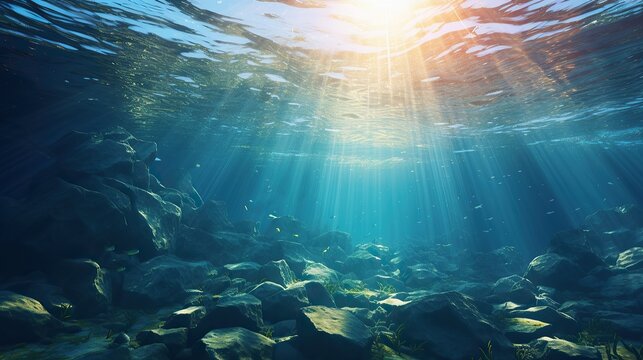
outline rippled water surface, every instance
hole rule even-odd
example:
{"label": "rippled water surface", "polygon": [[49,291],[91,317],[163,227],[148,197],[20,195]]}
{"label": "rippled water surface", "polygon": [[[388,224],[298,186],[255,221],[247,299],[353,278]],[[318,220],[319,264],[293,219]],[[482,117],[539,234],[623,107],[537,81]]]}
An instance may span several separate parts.
{"label": "rippled water surface", "polygon": [[[636,154],[643,141],[643,2],[636,0],[470,0],[462,1],[272,0],[154,0],[124,1],[13,0],[0,2],[0,28],[3,136],[15,145],[2,152],[9,168],[29,167],[31,156],[23,149],[39,147],[70,129],[92,129],[121,124],[139,136],[158,141],[167,158],[202,167],[201,190],[225,197],[232,185],[266,165],[261,161],[300,161],[294,165],[266,167],[261,179],[243,188],[251,198],[281,188],[285,201],[265,203],[262,212],[280,209],[287,213],[324,203],[311,218],[333,221],[340,210],[357,206],[364,215],[374,208],[387,212],[401,200],[385,194],[405,194],[400,202],[416,209],[405,215],[408,224],[425,224],[437,206],[442,213],[436,234],[476,216],[484,197],[511,218],[526,199],[547,224],[576,220],[601,206],[633,201],[641,191]],[[504,228],[504,237],[533,219],[501,221],[491,213],[480,216],[475,232]],[[356,168],[385,169],[375,174],[342,173]],[[297,203],[311,187],[323,195]],[[379,222],[370,218],[360,225],[365,234]],[[302,165],[309,156],[323,165]],[[20,179],[7,171],[4,178]],[[261,159],[245,157],[250,151]],[[566,214],[551,221],[551,214]]]}
{"label": "rippled water surface", "polygon": [[[366,143],[387,146],[428,145],[419,133],[440,136],[482,136],[501,134],[526,137],[527,141],[557,140],[637,143],[641,137],[640,109],[643,102],[642,53],[643,3],[632,0],[612,1],[550,0],[528,1],[419,1],[251,1],[247,0],[143,1],[36,1],[4,1],[0,6],[0,32],[4,49],[3,70],[12,74],[22,72],[32,81],[51,79],[43,96],[63,96],[52,92],[73,92],[85,88],[80,102],[107,102],[116,100],[143,126],[189,118],[181,124],[216,131],[228,126],[270,137],[311,133],[349,143]],[[51,57],[47,62],[38,60],[43,53]]]}

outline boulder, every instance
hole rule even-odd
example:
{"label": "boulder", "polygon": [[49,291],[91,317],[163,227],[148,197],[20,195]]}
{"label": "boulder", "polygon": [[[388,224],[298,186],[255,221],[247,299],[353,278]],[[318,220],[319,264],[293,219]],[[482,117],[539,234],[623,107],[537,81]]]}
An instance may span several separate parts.
{"label": "boulder", "polygon": [[262,309],[264,318],[270,322],[274,322],[291,319],[294,319],[299,309],[310,304],[306,296],[306,290],[302,287],[285,288],[278,284],[271,282],[263,282],[252,289],[249,293],[262,301]]}
{"label": "boulder", "polygon": [[492,288],[490,298],[491,301],[500,302],[512,301],[521,304],[531,304],[535,302],[537,289],[535,285],[529,280],[517,275],[512,275],[499,279],[496,281]]}
{"label": "boulder", "polygon": [[303,279],[308,280],[314,280],[319,281],[323,283],[337,283],[340,281],[341,275],[336,271],[330,268],[323,264],[310,261],[307,262],[302,274]]}
{"label": "boulder", "polygon": [[92,316],[107,310],[111,304],[112,299],[111,288],[111,279],[106,273],[96,262],[85,259],[77,259],[75,260],[64,260],[58,263],[52,272],[54,280],[57,284],[63,288],[67,297],[71,300],[74,305],[74,314],[81,316]]}
{"label": "boulder", "polygon": [[260,277],[261,265],[254,262],[247,261],[245,262],[224,265],[225,271],[230,278],[242,278],[249,281],[258,281]]}
{"label": "boulder", "polygon": [[230,295],[222,296],[214,307],[207,310],[207,314],[199,322],[196,329],[190,334],[191,338],[196,339],[201,337],[209,331],[213,329],[233,327],[242,327],[252,331],[259,331],[263,326],[263,322],[262,305],[261,301],[254,296],[247,294],[240,294],[236,295]]}
{"label": "boulder", "polygon": [[525,309],[513,310],[508,313],[508,316],[519,318],[528,318],[548,323],[551,325],[549,329],[551,333],[559,336],[566,335],[576,335],[580,331],[580,327],[574,318],[551,307],[547,306],[536,306]]}
{"label": "boulder", "polygon": [[600,295],[605,298],[614,298],[635,299],[643,297],[643,271],[636,272],[617,274],[610,277],[600,286]]}
{"label": "boulder", "polygon": [[266,261],[273,260],[285,260],[291,268],[296,274],[301,274],[308,260],[313,259],[313,255],[301,244],[297,242],[281,240],[268,243],[268,248],[264,250],[264,256],[266,257]]}
{"label": "boulder", "polygon": [[382,262],[381,258],[374,255],[366,250],[362,249],[358,249],[346,258],[345,265],[346,272],[354,272],[355,274],[362,275],[371,274],[377,271],[381,266]]}
{"label": "boulder", "polygon": [[0,291],[0,345],[10,345],[22,342],[29,342],[45,339],[62,330],[62,324],[50,314],[39,302],[34,299],[8,291]]}
{"label": "boulder", "polygon": [[194,345],[194,354],[200,359],[224,360],[237,359],[272,360],[274,341],[264,336],[241,327],[228,328],[213,330],[209,332]]}
{"label": "boulder", "polygon": [[187,225],[194,228],[200,229],[206,232],[213,233],[219,231],[226,231],[233,230],[233,225],[229,219],[225,203],[211,200],[206,202],[194,212],[186,222]]}
{"label": "boulder", "polygon": [[446,278],[446,275],[438,271],[433,264],[427,263],[423,264],[418,264],[406,267],[403,271],[400,277],[403,282],[408,286],[412,288],[416,288],[429,287],[433,285],[438,281]]}
{"label": "boulder", "polygon": [[324,284],[318,281],[310,280],[301,281],[291,285],[290,286],[291,289],[297,288],[301,288],[305,289],[306,297],[311,305],[317,305],[329,307],[336,307],[335,301]]}
{"label": "boulder", "polygon": [[201,306],[193,306],[173,312],[164,323],[163,327],[167,329],[176,328],[195,328],[200,320],[206,315],[206,311],[205,307]]}
{"label": "boulder", "polygon": [[[167,347],[163,344],[159,343],[154,343],[156,344],[152,344],[139,347],[130,351],[130,360],[170,360],[170,353]],[[114,360],[114,358],[108,358],[105,360]]]}
{"label": "boulder", "polygon": [[391,311],[390,318],[394,323],[403,326],[403,335],[408,345],[423,344],[421,355],[427,358],[452,359],[467,359],[478,354],[481,348],[486,348],[487,343],[491,340],[495,359],[508,359],[513,358],[513,349],[511,343],[492,323],[486,316],[481,313],[472,299],[457,292],[449,292],[422,296],[417,298],[407,297],[405,301],[410,303],[399,306]]}
{"label": "boulder", "polygon": [[216,265],[220,265],[234,261],[241,261],[246,258],[245,254],[247,249],[255,247],[256,240],[251,236],[246,234],[227,232],[222,232],[210,233],[200,229],[193,228],[183,225],[180,230],[176,240],[176,255],[183,258],[195,260],[206,260],[211,262]]}
{"label": "boulder", "polygon": [[324,249],[336,246],[344,250],[347,254],[352,252],[352,242],[350,234],[344,232],[338,231],[331,231],[322,234],[314,238],[309,241],[310,246],[315,247],[320,249]]}
{"label": "boulder", "polygon": [[216,273],[210,264],[206,262],[187,262],[172,256],[163,255],[152,259],[140,265],[125,272],[123,277],[122,292],[120,302],[127,307],[147,308],[172,304],[185,299],[189,292],[188,290],[198,288],[207,278]]}
{"label": "boulder", "polygon": [[288,286],[296,282],[296,277],[286,261],[282,259],[283,260],[271,261],[265,264],[261,267],[259,277],[264,280],[273,282],[279,284],[283,286]]}
{"label": "boulder", "polygon": [[632,229],[643,227],[643,209],[636,205],[625,205],[609,209],[600,210],[590,215],[585,218],[585,226],[590,229],[600,233],[606,232],[623,228]]}
{"label": "boulder", "polygon": [[558,289],[575,288],[579,280],[584,274],[583,270],[576,264],[567,258],[554,253],[546,253],[535,258],[531,261],[524,277],[536,284],[541,285],[550,286]]}
{"label": "boulder", "polygon": [[563,339],[556,339],[548,337],[542,337],[529,344],[535,353],[534,359],[541,360],[601,360],[601,353],[594,347],[579,345]]}
{"label": "boulder", "polygon": [[504,333],[506,337],[514,343],[519,343],[524,344],[550,333],[552,326],[548,323],[533,319],[520,317],[513,317],[504,320]]}
{"label": "boulder", "polygon": [[141,331],[136,337],[137,342],[141,345],[157,344],[158,343],[164,344],[169,349],[171,353],[175,353],[186,346],[188,338],[188,328],[173,328],[171,329],[154,329]]}
{"label": "boulder", "polygon": [[310,356],[321,358],[346,359],[367,359],[370,351],[370,347],[374,338],[369,328],[362,323],[356,316],[346,310],[317,306],[303,307],[297,317],[297,333],[302,345],[301,349]]}

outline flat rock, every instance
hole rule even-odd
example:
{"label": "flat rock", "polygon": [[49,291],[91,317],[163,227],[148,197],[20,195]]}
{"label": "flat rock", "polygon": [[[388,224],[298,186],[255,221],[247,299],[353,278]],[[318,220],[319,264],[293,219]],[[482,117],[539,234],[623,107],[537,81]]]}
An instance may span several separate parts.
{"label": "flat rock", "polygon": [[131,307],[147,308],[157,306],[168,305],[183,300],[188,294],[188,290],[198,288],[214,271],[213,267],[207,262],[192,262],[184,261],[172,256],[159,256],[139,265],[139,266],[129,270],[124,274],[121,304]]}
{"label": "flat rock", "polygon": [[370,347],[374,337],[370,330],[354,315],[346,310],[317,306],[303,307],[297,317],[297,332],[302,345],[302,351],[315,357],[341,359],[367,359]]}
{"label": "flat rock", "polygon": [[295,317],[300,308],[304,307],[309,305],[305,288],[299,287],[285,288],[278,284],[271,282],[263,282],[252,289],[249,294],[258,298],[262,303],[262,309],[264,318],[269,321],[274,322],[291,319],[295,319]]}
{"label": "flat rock", "polygon": [[209,331],[213,329],[233,327],[242,327],[254,331],[260,331],[263,326],[262,304],[260,300],[254,296],[247,294],[239,294],[237,295],[228,295],[221,297],[216,305],[212,308],[207,310],[206,316],[201,319],[195,331],[191,334],[191,338],[198,339]]}
{"label": "flat rock", "polygon": [[594,347],[579,345],[566,340],[547,337],[542,337],[530,343],[530,347],[536,351],[535,359],[540,360],[601,360],[601,353]]}
{"label": "flat rock", "polygon": [[195,328],[200,320],[206,315],[206,311],[205,307],[201,306],[192,306],[187,308],[176,311],[170,315],[164,324],[163,327],[167,329],[174,328],[179,328],[183,327],[188,328]]}
{"label": "flat rock", "polygon": [[213,330],[209,332],[197,342],[194,348],[195,355],[203,359],[221,360],[240,359],[265,360],[272,360],[274,341],[264,336],[246,329],[237,327],[228,328]]}
{"label": "flat rock", "polygon": [[391,310],[390,319],[396,324],[403,326],[403,332],[404,338],[409,346],[416,344],[423,344],[421,355],[426,358],[455,359],[467,359],[479,353],[479,348],[485,348],[489,341],[493,343],[494,359],[513,359],[514,352],[511,343],[480,311],[472,299],[457,292],[448,292],[414,297],[409,296],[404,300],[411,302]]}
{"label": "flat rock", "polygon": [[21,295],[6,291],[0,291],[0,345],[9,345],[21,342],[28,342],[42,340],[52,335],[61,330],[62,324],[46,311],[44,307],[37,300]]}
{"label": "flat rock", "polygon": [[137,342],[141,345],[146,345],[158,343],[164,344],[170,351],[174,353],[186,346],[188,338],[188,328],[173,328],[171,329],[159,329],[145,330],[139,333],[136,338]]}
{"label": "flat rock", "polygon": [[550,286],[556,288],[570,288],[576,286],[579,280],[584,274],[580,267],[567,258],[554,253],[548,253],[535,257],[529,264],[525,277],[537,285],[541,285]]}

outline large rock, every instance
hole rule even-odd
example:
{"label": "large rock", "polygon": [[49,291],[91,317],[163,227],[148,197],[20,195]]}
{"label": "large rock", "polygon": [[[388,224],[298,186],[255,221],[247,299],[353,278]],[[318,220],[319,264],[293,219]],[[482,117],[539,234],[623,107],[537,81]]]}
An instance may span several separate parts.
{"label": "large rock", "polygon": [[283,286],[288,286],[296,282],[296,277],[286,261],[282,259],[277,261],[271,261],[265,264],[261,267],[259,277],[268,281],[274,282],[279,284]]}
{"label": "large rock", "polygon": [[513,358],[513,351],[511,343],[491,322],[488,318],[479,311],[472,299],[456,292],[448,292],[424,296],[397,307],[390,313],[390,320],[403,327],[404,338],[409,345],[418,344],[423,344],[421,355],[427,358],[448,359],[467,359],[478,354],[481,348],[485,348],[487,343],[491,340],[495,359],[508,359]]}
{"label": "large rock", "polygon": [[166,305],[183,300],[188,294],[188,290],[198,288],[210,276],[216,273],[210,264],[206,262],[191,262],[183,261],[171,256],[159,256],[141,264],[137,267],[129,270],[124,274],[121,298],[121,303],[126,306],[144,308]]}
{"label": "large rock", "polygon": [[52,272],[56,283],[64,289],[65,293],[73,303],[75,307],[75,314],[82,316],[91,316],[107,310],[111,304],[112,299],[111,288],[111,279],[101,268],[96,262],[85,259],[79,259],[75,260],[65,260],[58,263]]}
{"label": "large rock", "polygon": [[206,311],[205,307],[201,306],[193,306],[173,312],[164,323],[163,327],[167,329],[176,328],[195,328],[200,320],[206,315]]}
{"label": "large rock", "polygon": [[245,234],[219,231],[221,232],[212,233],[199,229],[189,227],[183,225],[176,240],[176,254],[183,258],[197,260],[207,260],[216,265],[220,265],[234,261],[243,261],[246,257],[245,252],[255,246],[256,241],[251,235]]}
{"label": "large rock", "polygon": [[643,209],[636,205],[625,205],[610,209],[600,210],[586,217],[585,222],[586,227],[600,233],[606,232],[623,228],[634,229],[641,227],[643,227]]}
{"label": "large rock", "polygon": [[550,324],[551,333],[559,336],[566,335],[576,335],[581,330],[575,319],[568,315],[548,306],[535,306],[521,310],[514,310],[509,312],[508,316],[518,318],[527,318],[536,320]]}
{"label": "large rock", "polygon": [[636,272],[619,274],[609,277],[600,287],[600,293],[603,297],[608,298],[641,299],[643,302],[643,271]]}
{"label": "large rock", "polygon": [[542,337],[530,343],[530,347],[535,351],[535,355],[534,359],[539,360],[601,360],[601,353],[594,347],[579,345],[563,339],[556,339],[548,337]]}
{"label": "large rock", "polygon": [[0,291],[0,345],[8,345],[23,342],[37,341],[49,337],[62,329],[62,324],[47,312],[43,306],[37,301],[31,298],[10,292],[6,291]]}
{"label": "large rock", "polygon": [[192,214],[190,218],[186,220],[187,225],[191,227],[200,229],[207,232],[212,233],[219,231],[226,231],[233,230],[233,225],[229,220],[225,203],[211,200],[206,202]]}
{"label": "large rock", "polygon": [[366,250],[362,249],[358,249],[346,258],[345,265],[346,272],[353,272],[359,275],[371,274],[377,271],[381,267],[382,263],[382,259],[374,255],[370,252]]}
{"label": "large rock", "polygon": [[497,280],[492,289],[490,299],[499,302],[512,301],[521,304],[530,304],[536,301],[535,294],[537,291],[536,286],[527,279],[524,278],[517,275],[512,275]]}
{"label": "large rock", "polygon": [[254,296],[247,294],[240,294],[236,295],[228,295],[221,297],[216,305],[212,308],[208,310],[206,316],[200,320],[196,329],[192,332],[191,337],[194,339],[198,339],[212,329],[234,327],[242,327],[254,331],[260,331],[263,326],[263,322],[262,305],[261,301]]}
{"label": "large rock", "polygon": [[352,252],[352,242],[350,234],[344,232],[338,231],[330,231],[322,234],[310,240],[310,245],[317,248],[324,249],[335,246],[339,247],[347,253]]}
{"label": "large rock", "polygon": [[547,253],[534,258],[529,265],[525,277],[536,284],[554,287],[561,289],[576,287],[578,281],[584,274],[581,268],[573,262],[567,258],[554,253]]}
{"label": "large rock", "polygon": [[354,315],[348,311],[320,306],[303,307],[297,317],[297,332],[304,352],[316,358],[351,359],[364,359],[368,358],[370,347],[374,337],[369,328],[365,325]]}
{"label": "large rock", "polygon": [[306,295],[306,291],[304,287],[293,287],[285,288],[278,284],[271,282],[263,282],[252,289],[249,294],[258,298],[262,303],[262,309],[264,318],[269,321],[274,322],[291,319],[294,319],[299,309],[309,305],[309,302]]}
{"label": "large rock", "polygon": [[136,338],[137,342],[141,345],[157,344],[158,343],[164,344],[172,353],[176,353],[181,349],[186,346],[188,338],[188,328],[173,328],[171,329],[159,329],[145,330],[139,333]]}
{"label": "large rock", "polygon": [[[127,214],[129,238],[131,244],[129,249],[139,249],[142,258],[147,259],[157,255],[166,253],[173,248],[174,240],[180,224],[182,213],[180,208],[174,204],[163,200],[160,196],[134,186],[131,186],[116,180],[108,179],[106,184],[115,188],[124,193],[129,197],[131,204],[131,210]],[[121,244],[119,247],[127,246]]]}
{"label": "large rock", "polygon": [[237,327],[229,328],[219,329],[208,332],[204,337],[197,342],[194,348],[195,355],[202,359],[215,360],[245,359],[260,360],[272,360],[274,341],[261,335],[243,328]]}
{"label": "large rock", "polygon": [[301,274],[308,260],[313,259],[313,255],[300,243],[296,242],[281,240],[279,240],[269,243],[268,248],[264,250],[265,261],[274,260],[285,260],[291,268],[296,274]]}
{"label": "large rock", "polygon": [[437,270],[434,264],[426,263],[424,264],[418,264],[406,267],[402,272],[401,278],[407,286],[414,288],[417,287],[428,287],[434,285],[438,281],[446,278],[446,275]]}
{"label": "large rock", "polygon": [[341,275],[336,271],[330,268],[323,264],[310,261],[307,262],[302,274],[303,279],[308,280],[314,280],[319,281],[323,283],[337,283],[340,281]]}

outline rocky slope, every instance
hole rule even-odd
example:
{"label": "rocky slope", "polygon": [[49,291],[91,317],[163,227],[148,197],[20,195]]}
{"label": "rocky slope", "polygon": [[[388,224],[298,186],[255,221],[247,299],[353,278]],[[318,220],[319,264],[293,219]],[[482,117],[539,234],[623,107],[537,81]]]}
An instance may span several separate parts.
{"label": "rocky slope", "polygon": [[602,210],[588,217],[584,228],[555,235],[548,252],[525,262],[513,247],[505,247],[484,254],[446,245],[408,244],[396,249],[373,243],[353,244],[350,235],[342,232],[314,233],[293,217],[274,218],[268,232],[260,235],[252,222],[232,223],[223,203],[203,200],[185,178],[179,189],[163,186],[148,170],[156,155],[156,144],[137,139],[122,129],[100,134],[70,133],[51,147],[52,166],[36,178],[27,199],[0,199],[0,353],[3,359],[454,359],[640,359],[643,339],[643,209],[633,206]]}

